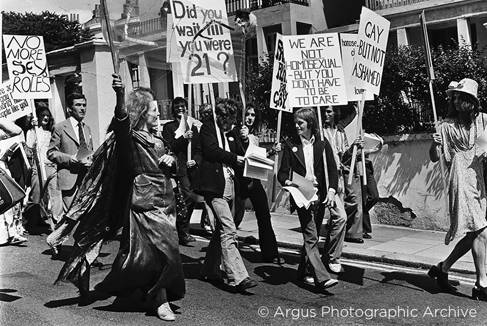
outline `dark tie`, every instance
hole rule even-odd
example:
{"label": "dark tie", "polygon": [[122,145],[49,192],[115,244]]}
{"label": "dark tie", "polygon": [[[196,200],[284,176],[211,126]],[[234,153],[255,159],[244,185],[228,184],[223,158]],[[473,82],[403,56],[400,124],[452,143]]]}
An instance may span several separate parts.
{"label": "dark tie", "polygon": [[78,126],[79,138],[80,148],[88,149],[86,141],[84,135],[83,127],[83,123],[79,121]]}

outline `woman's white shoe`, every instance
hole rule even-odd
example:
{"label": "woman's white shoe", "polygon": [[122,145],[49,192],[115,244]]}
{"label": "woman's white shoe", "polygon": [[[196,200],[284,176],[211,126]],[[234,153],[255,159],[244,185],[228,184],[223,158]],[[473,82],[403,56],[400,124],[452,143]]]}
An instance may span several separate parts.
{"label": "woman's white shoe", "polygon": [[157,314],[160,319],[166,321],[174,321],[175,319],[175,315],[170,306],[168,302],[165,303],[160,305],[157,309]]}

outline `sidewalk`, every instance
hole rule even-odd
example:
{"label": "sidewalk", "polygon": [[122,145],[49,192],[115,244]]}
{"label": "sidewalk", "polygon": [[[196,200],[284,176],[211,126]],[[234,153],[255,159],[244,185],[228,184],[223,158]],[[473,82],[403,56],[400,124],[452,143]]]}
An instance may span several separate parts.
{"label": "sidewalk", "polygon": [[[374,224],[373,228],[372,239],[368,240],[364,239],[364,244],[358,244],[345,242],[342,257],[346,258],[370,261],[391,263],[410,267],[423,268],[428,268],[447,257],[458,239],[447,246],[444,243],[445,232],[430,231]],[[272,213],[272,222],[279,246],[287,248],[300,248],[302,244],[302,236],[297,215],[292,215]],[[241,240],[251,236],[258,239],[258,231],[254,211],[247,211],[238,231],[238,235]],[[475,269],[470,251],[452,267],[452,271],[463,273],[474,273]],[[320,235],[324,236],[324,227]]]}

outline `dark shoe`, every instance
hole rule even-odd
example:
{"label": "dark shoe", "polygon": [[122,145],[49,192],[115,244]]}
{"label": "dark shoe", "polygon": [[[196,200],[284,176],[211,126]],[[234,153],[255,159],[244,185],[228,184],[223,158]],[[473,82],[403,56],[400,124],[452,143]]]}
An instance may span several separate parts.
{"label": "dark shoe", "polygon": [[192,242],[194,242],[197,240],[194,237],[188,234],[187,235],[181,236],[179,240],[179,244],[183,245],[187,245]]}
{"label": "dark shoe", "polygon": [[353,243],[357,243],[361,244],[364,243],[364,240],[360,238],[345,238],[344,241],[347,242]]}
{"label": "dark shoe", "polygon": [[248,277],[242,281],[235,287],[237,292],[243,293],[244,292],[248,289],[255,287],[258,285],[257,282]]}
{"label": "dark shoe", "polygon": [[327,280],[317,284],[316,287],[320,290],[325,290],[334,286],[338,284],[338,280],[334,279],[329,279]]}
{"label": "dark shoe", "polygon": [[372,236],[368,233],[364,233],[363,235],[363,239],[372,239]]}
{"label": "dark shoe", "polygon": [[[449,292],[455,292],[458,290],[451,284],[454,282],[449,282],[448,277],[448,273],[443,272],[441,268],[442,267],[442,263],[441,263],[437,266],[432,266],[428,272],[428,276],[436,280],[438,287],[444,291]],[[457,285],[459,284],[458,282]]]}
{"label": "dark shoe", "polygon": [[479,301],[487,301],[487,287],[482,287],[476,283],[474,288],[472,290],[472,299]]}

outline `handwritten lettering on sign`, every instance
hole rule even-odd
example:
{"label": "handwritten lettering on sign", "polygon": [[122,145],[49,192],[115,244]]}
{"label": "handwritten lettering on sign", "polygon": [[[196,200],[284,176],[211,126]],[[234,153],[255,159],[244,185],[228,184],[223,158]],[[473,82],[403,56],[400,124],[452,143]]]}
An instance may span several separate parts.
{"label": "handwritten lettering on sign", "polygon": [[287,81],[285,61],[284,54],[284,46],[283,39],[281,34],[277,34],[276,39],[272,82],[270,103],[270,107],[274,109],[283,110],[288,112],[292,112],[292,108],[288,104],[288,100]]}
{"label": "handwritten lettering on sign", "polygon": [[180,59],[184,67],[189,67],[189,75],[184,71],[188,69],[183,69],[184,83],[200,83],[229,82],[237,80],[230,31],[220,23],[228,25],[228,20],[224,0],[171,0],[172,17],[176,42],[172,42],[172,47],[176,46],[176,49],[171,48],[172,53],[176,53],[176,57]]}
{"label": "handwritten lettering on sign", "polygon": [[8,35],[4,35],[4,41],[6,58],[9,74],[13,89],[12,96],[17,99],[51,98],[52,96],[43,38],[42,36]]}
{"label": "handwritten lettering on sign", "polygon": [[352,71],[352,79],[355,86],[365,89],[373,94],[379,95],[388,37],[389,34],[390,22],[381,16],[363,6],[360,21],[358,39],[358,44],[356,50],[356,54],[354,58],[354,65]]}
{"label": "handwritten lettering on sign", "polygon": [[11,121],[15,121],[15,120],[31,113],[32,111],[28,101],[24,99],[22,100],[14,99],[12,96],[12,91],[13,89],[12,82],[8,81],[0,85],[0,120],[5,119]]}
{"label": "handwritten lettering on sign", "polygon": [[347,103],[347,99],[338,33],[329,33],[327,34],[319,34],[296,36],[284,36],[284,51],[286,60],[286,70],[291,107],[314,106],[338,105]]}
{"label": "handwritten lettering on sign", "polygon": [[352,70],[354,66],[354,57],[357,50],[357,34],[340,33],[340,37],[342,57],[344,74],[346,83],[348,101],[372,100],[374,99],[374,95],[357,86],[352,79]]}

